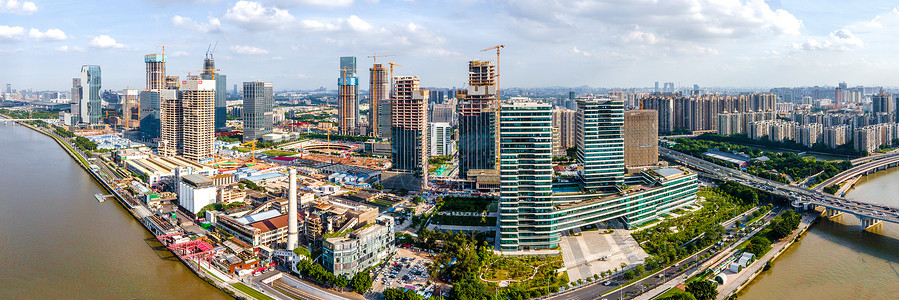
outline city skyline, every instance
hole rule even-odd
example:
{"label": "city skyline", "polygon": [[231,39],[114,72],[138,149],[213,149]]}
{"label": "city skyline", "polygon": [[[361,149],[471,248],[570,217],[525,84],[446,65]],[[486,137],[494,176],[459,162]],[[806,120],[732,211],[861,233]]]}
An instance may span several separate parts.
{"label": "city skyline", "polygon": [[[730,1],[712,4],[706,1],[656,4],[640,2],[617,5],[608,1],[582,2],[569,5],[542,2],[466,1],[451,4],[414,2],[378,3],[371,1],[284,1],[263,2],[245,1],[190,1],[184,4],[153,1],[71,3],[52,1],[2,2],[0,13],[7,21],[0,24],[0,55],[10,63],[0,82],[40,90],[65,90],[74,71],[83,64],[100,65],[104,70],[104,89],[140,88],[143,82],[141,56],[162,51],[156,44],[186,45],[167,49],[169,75],[198,74],[206,47],[219,42],[215,52],[219,68],[236,82],[267,80],[284,89],[333,88],[332,74],[338,56],[357,56],[361,70],[369,68],[372,62],[366,55],[395,54],[390,60],[403,64],[393,75],[421,75],[423,86],[464,86],[467,78],[463,65],[471,59],[494,60],[494,54],[479,50],[503,43],[503,87],[591,86],[598,87],[650,87],[654,81],[673,82],[678,86],[807,86],[849,81],[850,85],[891,86],[899,84],[881,78],[898,63],[890,52],[899,23],[899,9],[887,1],[869,2],[862,6],[839,2]],[[100,19],[104,22],[75,22],[79,19]],[[368,80],[367,72],[361,72],[360,81]]]}

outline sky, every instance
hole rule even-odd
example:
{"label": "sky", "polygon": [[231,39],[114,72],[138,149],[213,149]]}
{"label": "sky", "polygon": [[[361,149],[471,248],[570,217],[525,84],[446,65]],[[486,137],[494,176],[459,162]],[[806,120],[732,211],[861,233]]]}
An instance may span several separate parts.
{"label": "sky", "polygon": [[227,75],[229,89],[236,83],[255,80],[272,81],[276,90],[336,88],[339,56],[357,56],[361,89],[368,89],[369,55],[396,55],[377,59],[379,63],[397,62],[394,75],[420,75],[422,87],[461,87],[466,84],[468,60],[496,60],[496,51],[480,51],[503,43],[500,68],[501,87],[591,86],[596,87],[651,87],[655,81],[674,82],[677,86],[736,87],[763,87],[833,85],[845,80],[851,86],[899,86],[899,4],[894,1],[764,0],[494,0],[395,1],[383,0],[284,0],[262,1],[198,0],[134,0],[98,1],[0,0],[0,84],[11,83],[15,89],[68,90],[83,64],[101,65],[103,89],[145,88],[144,54],[161,52],[159,45],[181,45],[166,47],[168,75],[198,74],[209,45],[218,43],[213,54],[220,72]]}

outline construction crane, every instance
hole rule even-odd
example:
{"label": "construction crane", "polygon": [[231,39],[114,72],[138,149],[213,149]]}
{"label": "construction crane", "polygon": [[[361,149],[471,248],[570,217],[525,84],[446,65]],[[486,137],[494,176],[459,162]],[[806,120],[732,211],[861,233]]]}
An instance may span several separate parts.
{"label": "construction crane", "polygon": [[494,131],[497,136],[495,139],[495,169],[499,170],[500,158],[500,145],[498,136],[500,131],[499,112],[500,114],[500,50],[506,46],[501,44],[492,47],[481,50],[482,52],[494,49],[496,50],[496,71],[494,75],[496,79],[495,85],[496,87],[496,92],[495,108],[497,113]]}
{"label": "construction crane", "polygon": [[162,55],[165,56],[165,48],[168,47],[186,47],[186,45],[156,45],[156,47],[161,47],[162,49]]}
{"label": "construction crane", "polygon": [[[216,75],[217,71],[220,71],[220,69],[211,68],[209,64],[208,66],[204,60],[204,68],[201,70],[199,70],[203,72],[200,74],[211,74],[211,75],[210,79],[214,80]],[[213,54],[217,46],[217,42],[213,45],[209,45],[207,48],[206,54],[206,58],[207,60],[211,60],[213,58]]]}
{"label": "construction crane", "polygon": [[242,146],[251,145],[251,162],[255,164],[256,163],[255,156],[256,145],[257,141],[256,140],[252,140],[252,141],[244,143],[239,146]]}
{"label": "construction crane", "polygon": [[397,55],[378,55],[375,53],[371,56],[366,56],[369,58],[373,58],[373,64],[376,64],[376,61],[377,57],[393,57]]}
{"label": "construction crane", "polygon": [[394,68],[394,66],[403,66],[401,65],[393,62],[389,62],[390,70],[390,96],[391,100],[393,98],[394,78],[393,74]]}

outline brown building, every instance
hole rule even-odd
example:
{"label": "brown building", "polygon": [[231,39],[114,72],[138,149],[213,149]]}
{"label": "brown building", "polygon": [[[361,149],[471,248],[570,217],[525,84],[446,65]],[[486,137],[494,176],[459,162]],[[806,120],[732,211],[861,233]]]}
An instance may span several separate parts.
{"label": "brown building", "polygon": [[654,110],[634,110],[624,112],[624,124],[622,130],[624,141],[624,159],[625,167],[629,169],[634,167],[653,166],[658,163],[658,113]]}

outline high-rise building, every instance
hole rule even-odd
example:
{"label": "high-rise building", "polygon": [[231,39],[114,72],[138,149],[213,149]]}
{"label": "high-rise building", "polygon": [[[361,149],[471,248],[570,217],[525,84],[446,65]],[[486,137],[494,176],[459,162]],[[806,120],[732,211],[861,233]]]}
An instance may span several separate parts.
{"label": "high-rise building", "polygon": [[495,66],[488,61],[469,61],[469,82],[467,91],[460,91],[456,97],[460,99],[457,106],[458,120],[458,134],[459,176],[467,179],[468,170],[475,169],[496,169],[495,117],[497,108]]}
{"label": "high-rise building", "polygon": [[581,170],[581,175],[584,189],[590,191],[600,189],[608,190],[624,184],[624,142],[622,136],[622,128],[624,120],[623,113],[623,104],[621,100],[605,97],[590,97],[578,97],[577,126],[577,160]]}
{"label": "high-rise building", "polygon": [[[380,106],[385,101],[389,101],[389,95],[390,89],[387,71],[381,64],[374,64],[370,71],[370,76],[369,99],[370,103],[369,112],[369,123],[371,134],[377,137],[387,137],[381,129],[383,128],[382,123],[389,124],[389,107],[384,108]],[[380,118],[385,114],[381,111],[386,110],[388,117],[385,121]]]}
{"label": "high-rise building", "polygon": [[181,87],[181,82],[179,78],[179,76],[167,76],[169,75],[165,76],[165,81],[164,88],[166,89],[179,90]]}
{"label": "high-rise building", "polygon": [[146,89],[154,90],[152,89],[160,90],[165,88],[165,56],[162,54],[145,54],[146,74]]}
{"label": "high-rise building", "polygon": [[650,166],[655,166],[658,162],[658,129],[657,112],[653,110],[633,110],[624,112],[623,134],[624,144],[624,165],[628,168],[632,168]]}
{"label": "high-rise building", "polygon": [[811,147],[815,144],[821,141],[823,136],[823,125],[819,123],[812,123],[799,126],[798,129],[797,139],[799,143],[807,147]]}
{"label": "high-rise building", "polygon": [[81,74],[79,84],[81,85],[79,98],[79,114],[80,122],[94,124],[101,124],[101,113],[102,109],[100,92],[101,86],[101,71],[100,66],[94,65],[83,65],[81,69]]}
{"label": "high-rise building", "polygon": [[553,110],[553,127],[559,129],[559,147],[563,150],[576,146],[576,120],[577,116],[576,111],[565,108],[558,108]]}
{"label": "high-rise building", "polygon": [[271,82],[265,82],[256,81],[252,82],[243,82],[243,108],[242,112],[243,128],[243,142],[261,139],[264,134],[272,133],[273,127],[273,86]]}
{"label": "high-rise building", "polygon": [[7,83],[6,86],[6,93],[8,94],[12,94],[11,84],[9,83]]}
{"label": "high-rise building", "polygon": [[[172,157],[183,153],[184,140],[183,105],[183,101],[179,98],[178,89],[165,89],[159,91],[159,113],[160,127],[157,151],[161,156]],[[167,95],[174,97],[165,97]],[[153,97],[151,93],[150,97]]]}
{"label": "high-rise building", "polygon": [[837,148],[848,143],[852,136],[849,125],[838,125],[834,126],[824,127],[823,142],[830,148]]}
{"label": "high-rise building", "polygon": [[204,60],[203,72],[201,74],[201,78],[204,80],[215,80],[216,84],[216,88],[214,104],[214,112],[215,116],[214,127],[217,130],[226,127],[227,108],[226,81],[226,76],[217,72],[214,60],[211,54],[207,54],[207,56]]}
{"label": "high-rise building", "polygon": [[341,134],[351,135],[357,133],[357,126],[359,122],[358,79],[356,76],[356,57],[340,57],[340,76],[338,79],[338,129]]}
{"label": "high-rise building", "polygon": [[120,120],[120,125],[126,128],[135,128],[139,126],[139,116],[140,112],[139,103],[139,93],[137,89],[124,89],[122,92],[122,117]]}
{"label": "high-rise building", "polygon": [[892,94],[882,91],[872,96],[872,113],[876,114],[879,113],[894,113],[893,101]]}
{"label": "high-rise building", "polygon": [[501,194],[499,207],[500,223],[500,249],[511,251],[526,249],[550,249],[558,245],[560,236],[553,223],[544,219],[553,215],[552,174],[552,106],[546,103],[518,101],[520,102],[504,102],[501,106],[499,120],[500,124],[499,137]]}
{"label": "high-rise building", "polygon": [[[160,138],[161,124],[161,106],[163,101],[170,105],[174,105],[174,102],[177,96],[175,90],[142,90],[139,96],[140,102],[140,116],[139,116],[141,139],[145,141],[152,141]],[[174,126],[174,123],[169,123],[168,126]]]}
{"label": "high-rise building", "polygon": [[393,169],[399,171],[410,172],[420,176],[427,176],[427,114],[428,90],[421,90],[418,76],[398,76],[394,78],[393,96],[391,100],[392,136],[391,140],[392,146],[392,161]]}
{"label": "high-rise building", "polygon": [[431,157],[438,156],[448,156],[453,154],[454,150],[453,141],[451,135],[451,127],[449,123],[443,122],[431,122],[429,125],[429,154]]}
{"label": "high-rise building", "polygon": [[71,90],[71,114],[74,120],[71,121],[72,124],[82,123],[82,120],[89,120],[88,109],[88,101],[82,101],[83,89],[81,82],[81,78],[73,78],[73,84]]}
{"label": "high-rise building", "polygon": [[433,122],[442,122],[449,123],[451,126],[455,124],[456,115],[455,114],[455,104],[445,103],[440,103],[436,104],[430,104],[429,120]]}
{"label": "high-rise building", "polygon": [[212,157],[213,153],[214,131],[214,105],[215,81],[204,80],[195,77],[182,81],[179,96],[182,107],[183,141],[183,157],[192,161],[199,161]]}

